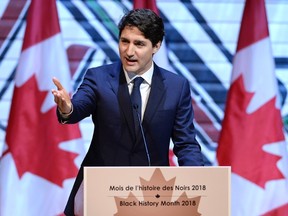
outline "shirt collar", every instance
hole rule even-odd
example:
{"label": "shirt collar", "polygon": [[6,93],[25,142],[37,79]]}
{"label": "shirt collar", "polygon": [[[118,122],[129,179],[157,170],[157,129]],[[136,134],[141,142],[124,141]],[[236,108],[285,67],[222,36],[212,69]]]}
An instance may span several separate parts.
{"label": "shirt collar", "polygon": [[152,82],[152,78],[154,69],[154,63],[152,63],[152,65],[146,72],[141,75],[138,75],[134,73],[125,71],[125,69],[123,68],[126,79],[128,84],[129,84],[137,77],[141,77],[145,80],[146,84],[147,82],[150,86]]}

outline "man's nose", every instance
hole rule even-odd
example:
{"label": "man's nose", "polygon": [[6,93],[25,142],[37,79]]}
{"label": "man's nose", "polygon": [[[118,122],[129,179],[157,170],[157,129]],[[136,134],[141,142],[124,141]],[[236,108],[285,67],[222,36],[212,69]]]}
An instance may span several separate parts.
{"label": "man's nose", "polygon": [[127,48],[126,54],[130,57],[134,55],[135,51],[135,48],[133,44],[129,44],[129,46]]}

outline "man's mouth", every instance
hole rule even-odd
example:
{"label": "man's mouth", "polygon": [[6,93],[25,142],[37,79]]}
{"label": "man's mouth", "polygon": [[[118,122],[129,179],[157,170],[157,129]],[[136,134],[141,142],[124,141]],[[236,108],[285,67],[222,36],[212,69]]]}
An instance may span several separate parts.
{"label": "man's mouth", "polygon": [[134,59],[125,58],[127,63],[130,64],[136,63],[138,61]]}
{"label": "man's mouth", "polygon": [[131,62],[137,62],[137,60],[131,58],[127,58],[126,56],[126,61]]}

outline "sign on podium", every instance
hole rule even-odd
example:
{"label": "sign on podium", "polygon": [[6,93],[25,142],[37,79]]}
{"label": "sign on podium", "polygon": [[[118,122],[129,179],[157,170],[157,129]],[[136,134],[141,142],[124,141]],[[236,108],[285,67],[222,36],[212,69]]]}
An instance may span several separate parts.
{"label": "sign on podium", "polygon": [[230,216],[230,177],[231,171],[230,167],[84,167],[84,216],[91,216],[99,215],[104,216],[201,216],[213,216],[217,215],[226,216]]}

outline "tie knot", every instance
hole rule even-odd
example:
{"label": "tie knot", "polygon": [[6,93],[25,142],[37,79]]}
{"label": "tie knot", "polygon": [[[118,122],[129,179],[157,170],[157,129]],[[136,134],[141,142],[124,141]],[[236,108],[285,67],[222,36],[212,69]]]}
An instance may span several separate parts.
{"label": "tie knot", "polygon": [[137,88],[135,87],[139,88],[139,87],[143,81],[144,79],[141,77],[136,77],[134,80],[134,88]]}

